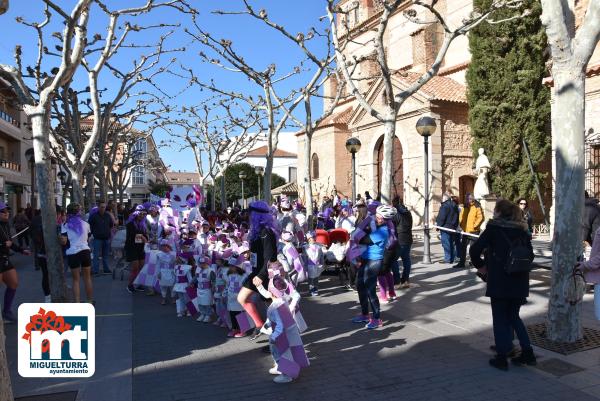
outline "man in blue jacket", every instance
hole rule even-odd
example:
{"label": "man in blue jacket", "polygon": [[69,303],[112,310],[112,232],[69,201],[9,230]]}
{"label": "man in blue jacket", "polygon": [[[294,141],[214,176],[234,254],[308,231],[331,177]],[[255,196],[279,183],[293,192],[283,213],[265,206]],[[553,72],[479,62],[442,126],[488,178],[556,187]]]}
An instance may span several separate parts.
{"label": "man in blue jacket", "polygon": [[[452,199],[451,194],[445,193],[442,198],[442,203],[436,221],[436,225],[440,227],[456,230],[458,226],[459,215],[458,206]],[[454,242],[455,233],[443,230],[441,230],[441,241],[444,252],[444,263],[453,263],[456,256]]]}

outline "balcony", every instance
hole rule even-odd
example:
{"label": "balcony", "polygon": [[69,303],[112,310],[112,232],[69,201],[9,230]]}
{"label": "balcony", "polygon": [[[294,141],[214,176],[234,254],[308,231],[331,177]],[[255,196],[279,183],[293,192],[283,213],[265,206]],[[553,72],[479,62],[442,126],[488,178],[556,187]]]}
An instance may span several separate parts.
{"label": "balcony", "polygon": [[16,119],[4,111],[2,110],[0,110],[0,119],[1,119],[9,123],[18,128],[20,128],[20,122]]}
{"label": "balcony", "polygon": [[18,163],[0,159],[0,167],[6,169],[10,170],[14,172],[21,172],[21,165]]}

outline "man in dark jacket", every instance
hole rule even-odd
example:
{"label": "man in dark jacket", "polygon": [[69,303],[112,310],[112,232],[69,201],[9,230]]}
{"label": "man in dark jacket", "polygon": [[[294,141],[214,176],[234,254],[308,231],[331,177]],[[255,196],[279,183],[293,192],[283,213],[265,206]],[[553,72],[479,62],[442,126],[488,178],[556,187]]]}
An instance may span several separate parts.
{"label": "man in dark jacket", "polygon": [[598,204],[598,200],[590,197],[589,193],[585,190],[585,200],[584,213],[582,227],[582,240],[588,242],[590,246],[593,245],[593,240],[596,232],[600,226],[600,207]]}
{"label": "man in dark jacket", "polygon": [[[396,257],[392,266],[392,271],[394,275],[394,284],[400,284],[401,288],[409,288],[410,284],[409,279],[411,267],[411,260],[410,253],[413,240],[412,233],[413,220],[411,212],[405,207],[402,201],[398,196],[393,201],[394,206],[398,212],[394,218],[394,223],[396,227],[397,244],[396,248],[397,252]],[[403,268],[402,275],[400,275],[398,258],[402,258]]]}
{"label": "man in dark jacket", "polygon": [[[447,229],[456,230],[458,226],[459,214],[458,205],[453,200],[451,194],[445,193],[442,199],[443,201],[436,220],[436,225]],[[453,263],[456,256],[455,238],[456,233],[443,230],[441,230],[441,241],[444,252],[444,263]]]}
{"label": "man in dark jacket", "polygon": [[104,201],[98,202],[97,212],[91,214],[88,221],[93,238],[93,250],[92,273],[94,275],[99,275],[99,258],[101,253],[102,255],[103,272],[106,274],[110,274],[111,272],[108,265],[108,261],[110,249],[110,240],[112,232],[113,222],[111,216],[106,211],[106,205]]}

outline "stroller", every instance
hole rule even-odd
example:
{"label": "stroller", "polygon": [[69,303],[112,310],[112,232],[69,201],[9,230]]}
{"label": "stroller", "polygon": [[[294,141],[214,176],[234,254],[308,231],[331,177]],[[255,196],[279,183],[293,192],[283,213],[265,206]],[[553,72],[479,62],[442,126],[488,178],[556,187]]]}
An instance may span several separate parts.
{"label": "stroller", "polygon": [[325,265],[324,267],[326,271],[335,271],[338,273],[341,285],[348,289],[352,288],[350,284],[354,281],[351,272],[350,273],[351,268],[346,261],[346,253],[348,249],[349,241],[350,237],[348,232],[344,229],[339,228],[328,231],[322,230],[316,230],[316,242],[317,242],[323,245],[328,249],[325,253]]}

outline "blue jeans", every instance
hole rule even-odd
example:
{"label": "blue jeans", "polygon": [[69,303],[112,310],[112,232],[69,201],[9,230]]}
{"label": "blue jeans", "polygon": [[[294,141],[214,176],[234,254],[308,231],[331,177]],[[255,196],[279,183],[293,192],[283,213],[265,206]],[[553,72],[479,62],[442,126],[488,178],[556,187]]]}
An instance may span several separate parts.
{"label": "blue jeans", "polygon": [[102,253],[103,272],[109,272],[108,260],[110,251],[110,240],[106,239],[107,240],[97,239],[93,239],[93,252],[92,269],[92,273],[99,273],[99,258]]}
{"label": "blue jeans", "polygon": [[[391,265],[391,269],[394,277],[394,283],[395,285],[403,283],[410,280],[409,279],[412,264],[411,259],[410,252],[412,244],[406,245],[398,245],[396,248],[396,254],[394,259]],[[402,259],[403,269],[402,273],[400,273],[399,268],[399,259]]]}
{"label": "blue jeans", "polygon": [[522,350],[529,350],[532,348],[526,328],[519,315],[520,308],[523,302],[523,299],[513,299],[491,298],[491,302],[493,322],[493,329],[497,354],[506,357],[513,347],[512,341],[513,337],[513,329],[517,336]]}
{"label": "blue jeans", "polygon": [[369,312],[369,306],[372,311],[372,319],[380,319],[380,305],[376,293],[377,278],[382,266],[382,260],[365,260],[363,265],[359,269],[357,275],[357,288],[362,314],[366,316]]}
{"label": "blue jeans", "polygon": [[456,256],[455,252],[456,248],[453,234],[445,231],[441,231],[441,242],[444,252],[444,262],[449,263],[453,263]]}
{"label": "blue jeans", "polygon": [[452,239],[454,243],[455,249],[455,258],[460,259],[461,255],[461,235],[456,233],[453,233],[452,235]]}

